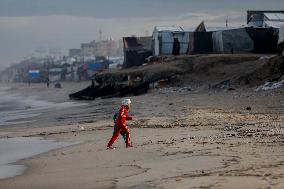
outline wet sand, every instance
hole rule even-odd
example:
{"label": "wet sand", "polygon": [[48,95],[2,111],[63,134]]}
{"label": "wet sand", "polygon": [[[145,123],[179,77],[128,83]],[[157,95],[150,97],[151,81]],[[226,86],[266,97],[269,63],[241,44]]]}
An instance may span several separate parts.
{"label": "wet sand", "polygon": [[16,137],[12,138],[0,139],[0,150],[1,154],[0,159],[0,179],[8,178],[20,175],[25,171],[26,167],[23,165],[18,165],[14,163],[22,159],[27,158],[50,151],[51,150],[68,146],[69,146],[75,143],[59,142],[58,142],[51,140],[43,140],[42,138],[38,137]]}
{"label": "wet sand", "polygon": [[[61,119],[51,114],[49,124],[43,123],[43,127],[34,122],[29,125],[0,129],[1,138],[19,136],[32,137],[37,136],[64,141],[78,141],[82,143],[65,148],[52,151],[18,162],[28,167],[24,174],[16,177],[0,181],[0,188],[160,188],[284,188],[284,182],[284,93],[283,89],[275,91],[256,92],[252,89],[238,89],[234,91],[179,91],[171,88],[162,90],[156,89],[145,95],[132,97],[133,104],[131,112],[135,119],[129,123],[134,148],[126,149],[121,137],[115,144],[116,150],[106,150],[106,144],[112,133],[112,116],[115,108],[119,107],[121,98],[103,99],[87,102],[86,106],[69,109],[60,114]],[[32,90],[18,89],[14,91],[23,94],[30,94]],[[49,122],[43,114],[37,118],[39,122]],[[32,92],[43,98],[44,89]],[[50,92],[48,98],[55,99],[57,95]],[[71,89],[62,89],[61,94]],[[67,121],[72,118],[72,122]]]}

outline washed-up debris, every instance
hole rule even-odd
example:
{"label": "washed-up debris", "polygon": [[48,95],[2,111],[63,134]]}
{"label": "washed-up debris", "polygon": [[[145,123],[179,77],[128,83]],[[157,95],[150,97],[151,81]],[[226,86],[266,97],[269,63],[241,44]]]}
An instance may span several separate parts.
{"label": "washed-up debris", "polygon": [[267,90],[271,90],[283,87],[284,85],[284,80],[282,80],[278,82],[267,82],[263,85],[258,87],[256,90],[256,91],[265,90],[265,91]]}
{"label": "washed-up debris", "polygon": [[143,82],[138,84],[133,85],[121,84],[112,84],[104,85],[92,86],[92,85],[82,90],[75,93],[69,95],[70,100],[71,99],[80,100],[93,100],[96,98],[101,97],[106,98],[117,97],[121,97],[132,94],[133,95],[138,95],[142,94],[147,93],[147,92],[149,88],[149,83],[147,82]]}
{"label": "washed-up debris", "polygon": [[250,111],[251,109],[251,107],[246,107],[246,110]]}
{"label": "washed-up debris", "polygon": [[231,83],[231,81],[229,80],[226,80],[222,81],[219,83],[211,85],[210,83],[209,88],[210,89],[227,89],[234,90],[234,89],[230,87]]}
{"label": "washed-up debris", "polygon": [[62,85],[58,82],[53,86],[56,88],[62,88]]}

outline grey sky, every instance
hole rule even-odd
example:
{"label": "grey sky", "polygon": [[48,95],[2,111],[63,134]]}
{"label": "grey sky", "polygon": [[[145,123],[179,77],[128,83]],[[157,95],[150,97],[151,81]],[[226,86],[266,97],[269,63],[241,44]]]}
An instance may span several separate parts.
{"label": "grey sky", "polygon": [[229,24],[236,26],[245,24],[246,16],[246,10],[251,9],[284,9],[284,0],[195,0],[96,0],[0,0],[0,67],[17,61],[30,54],[38,47],[59,47],[66,51],[69,48],[78,48],[82,42],[87,42],[98,38],[98,29],[102,29],[104,38],[111,37],[118,39],[123,36],[132,35],[144,35],[147,29],[151,34],[154,25],[181,25],[189,27],[195,27],[200,21],[205,20],[205,24],[212,26],[223,26],[227,17],[229,18]]}

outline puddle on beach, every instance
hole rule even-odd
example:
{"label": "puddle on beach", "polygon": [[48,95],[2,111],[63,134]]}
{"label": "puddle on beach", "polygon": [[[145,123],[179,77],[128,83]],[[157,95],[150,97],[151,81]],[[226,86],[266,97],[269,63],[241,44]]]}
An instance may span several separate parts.
{"label": "puddle on beach", "polygon": [[75,143],[61,142],[57,142],[53,140],[46,140],[42,138],[38,137],[32,137],[28,138],[24,137],[18,137],[14,138],[0,139],[0,179],[2,179],[16,176],[21,174],[25,171],[26,167],[24,165],[20,165],[14,164],[16,162],[20,160],[24,159],[52,150],[72,145]]}

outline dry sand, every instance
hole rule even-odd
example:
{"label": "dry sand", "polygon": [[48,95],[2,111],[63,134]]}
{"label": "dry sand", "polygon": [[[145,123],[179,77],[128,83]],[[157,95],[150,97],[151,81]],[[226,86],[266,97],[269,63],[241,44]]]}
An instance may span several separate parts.
{"label": "dry sand", "polygon": [[[48,120],[46,115],[37,116],[37,121],[23,127],[19,125],[12,128],[0,128],[0,136],[4,137],[27,136],[25,137],[39,136],[62,141],[76,141],[81,143],[73,146],[51,151],[19,162],[29,167],[23,175],[8,179],[0,180],[0,188],[30,189],[59,188],[175,188],[284,188],[284,99],[283,90],[263,92],[255,92],[251,89],[238,89],[234,91],[183,91],[179,92],[171,88],[169,89],[153,90],[146,95],[131,97],[133,104],[131,111],[135,119],[130,124],[133,148],[126,149],[121,138],[115,143],[116,150],[106,150],[106,144],[112,133],[112,115],[114,108],[118,108],[121,98],[105,99],[100,99],[90,102],[81,107],[70,108],[57,114],[51,114]],[[59,96],[56,89],[46,89],[42,86],[37,86],[32,89],[20,86],[12,92],[28,95],[33,94],[42,99],[57,101],[68,100],[61,97],[74,89],[82,87],[87,84],[74,84],[62,89]],[[245,109],[251,106],[251,110]],[[68,122],[71,118],[73,122]]]}

